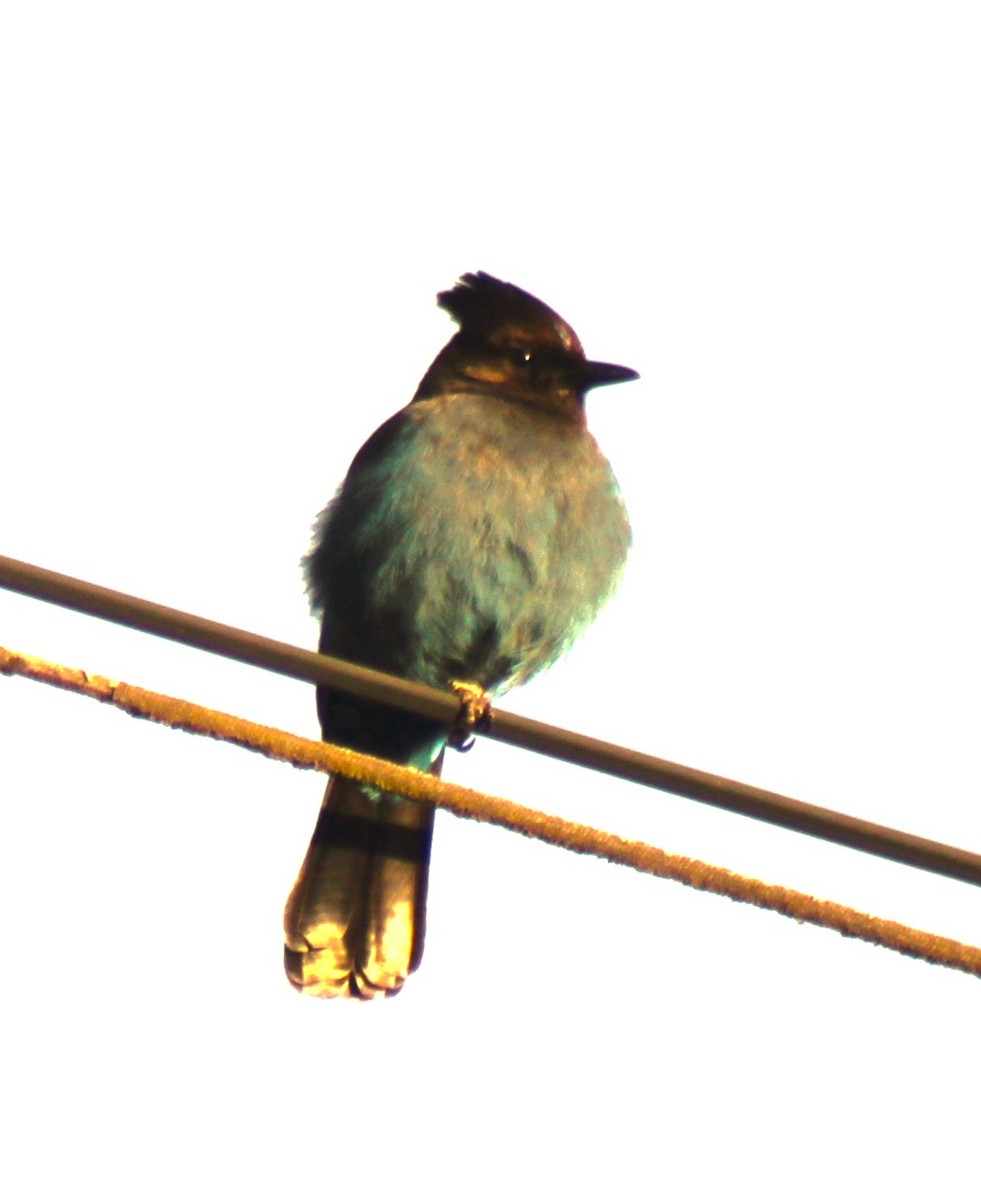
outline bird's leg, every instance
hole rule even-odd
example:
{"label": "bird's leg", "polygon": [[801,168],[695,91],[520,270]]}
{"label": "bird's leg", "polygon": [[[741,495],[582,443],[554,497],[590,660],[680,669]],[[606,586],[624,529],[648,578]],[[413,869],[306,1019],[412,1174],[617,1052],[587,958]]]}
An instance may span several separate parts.
{"label": "bird's leg", "polygon": [[460,700],[460,710],[455,721],[452,725],[448,741],[453,748],[461,752],[469,751],[475,743],[475,734],[486,731],[489,727],[492,717],[490,696],[479,685],[461,681],[452,681],[450,686]]}

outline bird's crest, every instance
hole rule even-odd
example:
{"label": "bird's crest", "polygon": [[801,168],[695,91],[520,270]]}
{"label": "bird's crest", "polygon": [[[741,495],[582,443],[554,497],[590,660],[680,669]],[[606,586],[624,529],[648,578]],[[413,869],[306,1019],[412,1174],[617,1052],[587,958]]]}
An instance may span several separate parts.
{"label": "bird's crest", "polygon": [[561,317],[536,297],[512,284],[498,279],[482,271],[464,274],[453,288],[439,293],[437,302],[459,325],[463,333],[484,337],[509,330],[521,331],[545,341],[554,341],[566,351],[578,355],[583,355],[581,343],[573,330]]}

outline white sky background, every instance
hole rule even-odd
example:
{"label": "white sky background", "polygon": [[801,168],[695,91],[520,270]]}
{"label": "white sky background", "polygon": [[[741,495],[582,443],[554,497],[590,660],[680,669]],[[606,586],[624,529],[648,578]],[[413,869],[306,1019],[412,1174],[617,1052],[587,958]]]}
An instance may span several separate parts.
{"label": "white sky background", "polygon": [[[630,503],[637,546],[620,596],[567,662],[505,703],[508,708],[967,848],[981,848],[977,753],[980,587],[978,578],[979,42],[973,5],[688,3],[601,5],[587,18],[566,5],[9,5],[0,20],[2,552],[304,646],[316,643],[297,568],[312,522],[366,436],[405,401],[451,330],[434,297],[463,271],[483,268],[537,293],[572,322],[591,355],[637,367],[641,382],[595,393],[588,413]],[[751,1194],[756,1197],[944,1194],[962,1188],[976,1166],[979,980],[444,816],[437,823],[426,961],[397,1000],[371,1006],[314,1003],[294,995],[281,972],[281,910],[321,802],[320,779],[23,681],[0,679],[4,777],[0,853],[3,1090],[10,1093],[0,1185],[7,1195],[414,1195]],[[979,890],[484,743],[449,762],[449,778],[968,942],[981,943]],[[313,689],[0,592],[0,643],[314,736]]]}

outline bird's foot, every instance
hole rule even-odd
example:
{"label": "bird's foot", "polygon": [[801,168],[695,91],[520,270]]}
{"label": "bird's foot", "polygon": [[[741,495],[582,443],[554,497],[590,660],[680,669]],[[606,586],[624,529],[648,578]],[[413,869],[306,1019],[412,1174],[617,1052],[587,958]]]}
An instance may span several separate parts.
{"label": "bird's foot", "polygon": [[468,682],[452,681],[450,686],[460,700],[460,711],[451,729],[448,741],[453,748],[461,752],[469,751],[476,742],[475,733],[485,732],[489,728],[491,720],[491,703],[489,695],[478,685]]}

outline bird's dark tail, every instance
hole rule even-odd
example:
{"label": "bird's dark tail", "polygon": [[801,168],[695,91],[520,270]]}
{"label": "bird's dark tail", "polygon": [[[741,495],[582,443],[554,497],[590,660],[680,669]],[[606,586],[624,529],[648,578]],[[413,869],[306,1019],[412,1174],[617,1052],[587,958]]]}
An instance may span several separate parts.
{"label": "bird's dark tail", "polygon": [[[344,997],[368,999],[397,993],[422,958],[427,888],[434,808],[383,793],[378,799],[357,782],[336,775],[328,784],[318,822],[285,911],[285,970],[294,988],[323,998]],[[441,757],[431,770],[439,774]]]}

